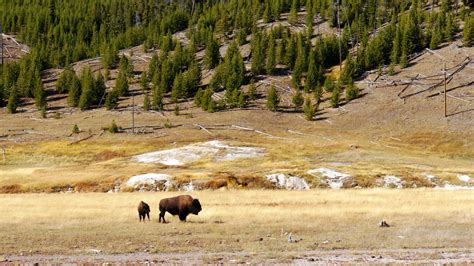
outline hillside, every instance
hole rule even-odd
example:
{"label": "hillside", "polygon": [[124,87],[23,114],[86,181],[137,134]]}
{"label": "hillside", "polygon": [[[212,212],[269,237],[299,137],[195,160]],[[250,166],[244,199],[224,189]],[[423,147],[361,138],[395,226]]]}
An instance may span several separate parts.
{"label": "hillside", "polygon": [[[277,19],[266,17],[264,8],[255,19],[255,27],[236,44],[232,39],[244,29],[216,29],[211,40],[200,43],[196,28],[176,30],[151,46],[146,37],[143,44],[118,50],[114,65],[105,67],[112,56],[106,52],[100,56],[74,62],[67,67],[44,67],[51,63],[45,56],[41,73],[41,89],[33,82],[29,85],[22,67],[33,63],[44,55],[23,45],[11,33],[6,42],[22,47],[14,58],[24,57],[16,67],[20,67],[16,88],[20,100],[14,114],[9,114],[9,107],[0,112],[0,140],[5,152],[5,161],[1,168],[0,188],[2,192],[60,191],[65,190],[89,191],[130,190],[125,184],[132,176],[150,173],[170,175],[174,189],[179,189],[193,181],[197,188],[243,187],[256,188],[279,186],[267,180],[269,174],[293,175],[303,179],[312,187],[332,187],[333,181],[343,187],[393,186],[386,182],[392,175],[397,179],[395,186],[411,187],[424,186],[472,186],[474,146],[473,75],[474,50],[466,41],[465,27],[469,24],[470,6],[462,5],[447,10],[458,15],[455,21],[458,28],[435,44],[419,43],[409,56],[399,52],[393,39],[391,55],[386,56],[383,39],[409,28],[411,16],[435,27],[448,27],[446,21],[440,22],[445,5],[433,6],[423,3],[416,7],[404,6],[405,11],[389,11],[401,18],[378,22],[377,30],[359,35],[351,31],[348,21],[341,23],[343,65],[339,67],[337,48],[338,25],[332,24],[330,16],[310,1],[309,5],[285,6]],[[84,105],[85,96],[80,94],[71,105],[72,84],[59,85],[58,79],[69,80],[64,72],[81,78],[82,94],[88,84],[83,77],[88,75],[96,82],[97,73],[105,76],[104,91]],[[136,162],[132,157],[144,153],[178,148],[168,160],[185,160],[178,165]],[[442,66],[446,63],[448,82],[448,116],[444,118],[444,104]],[[293,99],[299,90],[314,112],[309,118],[303,107],[295,107]],[[207,88],[211,91],[209,105],[197,107],[195,94]],[[280,98],[277,112],[268,111],[268,94],[273,87]],[[233,154],[240,146],[265,150],[257,156]],[[228,10],[235,4],[232,0],[229,4],[200,6],[203,17],[214,8]],[[313,169],[328,169],[337,173],[335,177],[309,174]],[[216,66],[208,67],[213,40],[218,52]],[[121,74],[128,86],[128,92],[116,95]],[[121,129],[113,135],[107,131],[114,120]],[[186,155],[194,144],[203,145],[197,154]],[[351,86],[357,88],[357,96],[350,101],[348,91]],[[191,74],[200,77],[198,82],[188,85]],[[205,146],[207,141],[218,141],[219,148]],[[289,43],[284,56],[280,51],[283,41]],[[149,99],[149,111],[144,108],[145,94]],[[239,10],[246,10],[253,2],[240,5]],[[293,41],[296,49],[293,55],[289,52]],[[164,64],[171,64],[169,78]],[[270,60],[271,48],[278,56]],[[151,189],[138,184],[133,189]],[[350,5],[355,11],[345,11],[358,13],[356,4]],[[334,105],[336,91],[340,102]],[[218,156],[231,156],[232,160],[222,159]],[[72,133],[76,124],[80,132]],[[209,113],[211,102],[215,105]],[[3,84],[10,84],[7,77]],[[315,18],[308,22],[309,15]]]}

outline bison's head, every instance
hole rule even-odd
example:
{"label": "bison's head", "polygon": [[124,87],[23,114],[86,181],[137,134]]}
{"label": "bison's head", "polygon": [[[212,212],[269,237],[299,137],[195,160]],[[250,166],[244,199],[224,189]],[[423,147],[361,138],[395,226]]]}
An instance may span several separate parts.
{"label": "bison's head", "polygon": [[196,215],[198,215],[198,213],[202,210],[201,205],[198,199],[193,199],[192,204],[190,207],[190,212]]}

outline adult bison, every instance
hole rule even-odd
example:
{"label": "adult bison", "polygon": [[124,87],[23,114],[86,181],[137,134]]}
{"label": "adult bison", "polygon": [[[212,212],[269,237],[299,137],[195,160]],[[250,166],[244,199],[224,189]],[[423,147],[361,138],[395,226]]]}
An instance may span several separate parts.
{"label": "adult bison", "polygon": [[151,210],[150,209],[149,205],[143,201],[141,201],[138,206],[137,211],[138,209],[139,219],[141,223],[142,219],[145,221],[145,217],[148,217],[148,220],[150,220],[150,218],[149,214]]}
{"label": "adult bison", "polygon": [[186,217],[191,213],[197,215],[202,210],[201,205],[198,199],[194,199],[188,195],[182,195],[174,197],[162,199],[159,204],[159,208],[160,212],[159,217],[159,223],[163,218],[163,222],[166,223],[164,216],[165,216],[166,211],[173,215],[179,215],[179,219],[182,221],[186,221]]}

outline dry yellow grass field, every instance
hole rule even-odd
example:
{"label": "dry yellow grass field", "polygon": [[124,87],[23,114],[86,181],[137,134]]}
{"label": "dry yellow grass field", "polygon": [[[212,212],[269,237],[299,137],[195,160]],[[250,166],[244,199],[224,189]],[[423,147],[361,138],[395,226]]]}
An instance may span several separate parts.
{"label": "dry yellow grass field", "polygon": [[[160,199],[178,194],[176,193],[137,193],[101,194],[92,193],[78,194],[0,194],[0,254],[9,255],[55,254],[78,255],[90,254],[100,251],[104,254],[125,253],[187,253],[198,252],[211,254],[216,252],[247,253],[266,258],[285,258],[286,254],[336,249],[351,250],[386,250],[411,249],[458,250],[470,253],[474,247],[472,222],[474,218],[474,194],[470,191],[444,191],[427,189],[401,190],[370,189],[366,190],[269,191],[265,190],[197,192],[191,194],[202,202],[203,210],[198,216],[190,215],[187,223],[179,222],[178,218],[167,215],[170,224],[158,223],[157,206]],[[139,223],[136,207],[140,199],[148,202],[152,208],[151,222]],[[289,243],[285,234],[290,232],[299,242]],[[382,229],[377,225],[383,218],[391,227]]]}

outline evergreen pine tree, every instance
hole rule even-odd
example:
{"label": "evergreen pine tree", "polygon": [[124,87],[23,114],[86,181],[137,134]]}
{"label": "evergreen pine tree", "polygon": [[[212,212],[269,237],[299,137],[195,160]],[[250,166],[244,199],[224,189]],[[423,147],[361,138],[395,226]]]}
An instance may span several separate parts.
{"label": "evergreen pine tree", "polygon": [[129,87],[127,78],[124,72],[120,70],[119,71],[118,76],[116,81],[116,85],[115,88],[118,93],[118,95],[119,97],[128,95],[129,93]]}
{"label": "evergreen pine tree", "polygon": [[297,0],[293,0],[292,3],[289,16],[288,21],[290,24],[295,24],[297,21],[297,10],[299,5],[299,1]]}
{"label": "evergreen pine tree", "polygon": [[232,42],[229,47],[225,57],[223,69],[222,68],[223,74],[221,81],[226,90],[231,91],[238,90],[242,84],[244,79],[245,69],[244,63],[236,42]]}
{"label": "evergreen pine tree", "polygon": [[400,64],[401,68],[406,68],[408,65],[408,60],[407,53],[406,51],[402,51],[401,57],[400,60]]}
{"label": "evergreen pine tree", "polygon": [[313,120],[313,118],[315,114],[315,108],[314,108],[312,103],[310,97],[307,97],[304,103],[304,108],[305,119],[309,121]]}
{"label": "evergreen pine tree", "polygon": [[272,19],[275,20],[279,20],[280,18],[282,8],[281,7],[281,1],[286,1],[284,0],[272,0],[274,1],[269,1],[271,5],[272,15]]}
{"label": "evergreen pine tree", "polygon": [[325,79],[324,86],[326,92],[331,92],[329,93],[333,92],[335,85],[333,80],[329,77]]}
{"label": "evergreen pine tree", "polygon": [[430,45],[430,49],[436,49],[442,41],[441,30],[439,25],[436,25],[431,37]]}
{"label": "evergreen pine tree", "polygon": [[172,60],[173,60],[173,64],[178,71],[178,72],[183,70],[185,66],[185,59],[181,44],[180,42],[177,42],[174,50]]}
{"label": "evergreen pine tree", "polygon": [[352,77],[354,73],[355,64],[350,53],[348,53],[342,74],[341,73],[340,79],[343,85],[344,84],[348,84],[352,82]]}
{"label": "evergreen pine tree", "polygon": [[47,118],[47,112],[46,105],[45,105],[40,108],[40,112],[41,118]]}
{"label": "evergreen pine tree", "polygon": [[195,95],[194,97],[194,101],[195,105],[199,107],[200,105],[201,107],[201,102],[204,92],[200,87],[199,89]]}
{"label": "evergreen pine tree", "polygon": [[61,94],[63,93],[67,93],[69,90],[70,81],[72,73],[70,72],[73,72],[69,69],[65,69],[61,74],[57,81],[55,91],[56,89],[56,92]]}
{"label": "evergreen pine tree", "polygon": [[320,103],[323,96],[323,88],[318,84],[314,92],[314,94],[317,106]]}
{"label": "evergreen pine tree", "polygon": [[297,89],[295,94],[292,99],[292,102],[294,106],[296,112],[297,111],[301,108],[302,104],[303,106],[304,99],[302,94],[299,89]]}
{"label": "evergreen pine tree", "polygon": [[178,74],[175,78],[174,80],[172,89],[171,93],[173,102],[176,103],[181,98],[183,98],[183,74]]}
{"label": "evergreen pine tree", "polygon": [[399,63],[399,58],[401,54],[400,50],[401,42],[401,33],[400,26],[397,26],[396,32],[395,35],[395,39],[394,37],[392,48],[391,55],[390,59],[392,64],[396,64]]}
{"label": "evergreen pine tree", "polygon": [[112,89],[114,90],[108,92],[106,97],[105,104],[107,110],[111,110],[116,108],[118,106],[118,102],[119,94],[117,90],[116,89]]}
{"label": "evergreen pine tree", "polygon": [[267,2],[266,0],[264,4],[265,6],[265,7],[263,15],[263,21],[264,23],[268,23],[272,21],[270,2],[267,0]]}
{"label": "evergreen pine tree", "polygon": [[8,99],[7,108],[7,112],[11,114],[13,114],[17,112],[17,110],[19,103],[19,98],[16,86],[13,86],[10,90],[10,95]]}
{"label": "evergreen pine tree", "polygon": [[143,71],[140,78],[140,84],[143,92],[146,92],[148,89],[148,75],[146,71]]}
{"label": "evergreen pine tree", "polygon": [[290,37],[287,43],[285,58],[285,64],[291,69],[293,69],[294,68],[297,55],[297,51],[296,42],[295,38],[291,37]]}
{"label": "evergreen pine tree", "polygon": [[106,44],[104,44],[104,47],[102,55],[102,63],[105,69],[111,69],[115,67],[117,63],[118,59],[118,55],[117,57],[118,52],[117,47],[116,49],[115,45],[110,46]]}
{"label": "evergreen pine tree", "polygon": [[252,58],[251,71],[256,75],[262,74],[265,68],[265,58],[263,40],[262,36],[260,32],[256,32],[253,36],[251,46],[252,54]]}
{"label": "evergreen pine tree", "polygon": [[99,72],[96,79],[95,80],[93,98],[93,104],[94,104],[98,105],[103,104],[106,90],[106,85],[104,76]]}
{"label": "evergreen pine tree", "polygon": [[211,37],[208,41],[206,45],[204,63],[207,69],[213,69],[219,64],[220,58],[219,48],[219,44],[217,40]]}
{"label": "evergreen pine tree", "polygon": [[446,25],[444,31],[444,36],[445,40],[449,41],[449,42],[453,41],[457,30],[457,24],[455,18],[452,14],[449,14],[445,17],[447,17]]}
{"label": "evergreen pine tree", "polygon": [[390,63],[388,70],[388,74],[391,76],[393,76],[395,73],[395,68],[394,63]]}
{"label": "evergreen pine tree", "polygon": [[268,47],[266,59],[266,73],[269,75],[273,74],[275,70],[276,62],[275,44],[275,40],[273,35],[274,34],[270,33],[268,44]]}
{"label": "evergreen pine tree", "polygon": [[120,58],[119,67],[119,71],[126,74],[127,77],[131,77],[133,74],[133,65],[129,59],[128,59],[125,55]]}
{"label": "evergreen pine tree", "polygon": [[272,85],[269,91],[269,93],[267,97],[267,104],[266,102],[267,107],[270,111],[275,112],[278,110],[279,98],[276,89],[274,85]]}
{"label": "evergreen pine tree", "polygon": [[111,126],[109,128],[109,132],[112,133],[118,133],[120,128],[119,127],[116,123],[115,120],[113,120]]}
{"label": "evergreen pine tree", "polygon": [[19,94],[24,97],[33,97],[34,95],[34,78],[33,76],[35,72],[34,66],[33,64],[33,69],[30,69],[32,62],[31,64],[32,59],[30,57],[26,57],[25,59],[21,61],[20,66],[18,78],[16,84],[18,91]]}
{"label": "evergreen pine tree", "polygon": [[216,109],[216,102],[211,98],[208,102],[207,112],[208,111],[210,113],[214,113]]}
{"label": "evergreen pine tree", "polygon": [[308,71],[305,83],[305,85],[304,89],[306,93],[313,91],[316,87],[318,83],[319,79],[318,67],[316,64],[315,55],[313,51],[311,51],[310,56]]}
{"label": "evergreen pine tree", "polygon": [[150,61],[148,68],[148,76],[147,80],[153,82],[155,85],[158,81],[159,82],[157,79],[157,76],[159,80],[159,73],[161,64],[158,57],[156,53],[154,53]]}
{"label": "evergreen pine tree", "polygon": [[78,106],[80,97],[82,92],[81,86],[81,82],[75,73],[76,72],[72,72],[71,74],[71,78],[69,80],[69,86],[68,84],[69,89],[68,98],[68,102],[69,106],[76,107]]}
{"label": "evergreen pine tree", "polygon": [[143,107],[144,111],[149,111],[150,107],[150,102],[148,92],[145,92],[144,99]]}
{"label": "evergreen pine tree", "polygon": [[180,109],[178,104],[175,104],[174,110],[174,114],[175,116],[179,116],[180,112]]}
{"label": "evergreen pine tree", "polygon": [[256,87],[254,81],[252,80],[249,86],[248,96],[250,100],[255,100],[256,98]]}
{"label": "evergreen pine tree", "polygon": [[463,44],[468,47],[474,46],[474,18],[467,16],[466,20],[465,21],[463,32]]}
{"label": "evergreen pine tree", "polygon": [[340,90],[339,86],[337,86],[333,89],[331,97],[331,105],[333,108],[337,108],[339,106],[340,100]]}
{"label": "evergreen pine tree", "polygon": [[85,68],[82,73],[81,80],[82,78],[81,85],[82,90],[78,106],[82,110],[84,110],[89,109],[93,102],[94,92],[94,88],[95,86],[93,77],[90,68]]}
{"label": "evergreen pine tree", "polygon": [[199,63],[193,62],[186,72],[184,72],[183,81],[183,97],[188,97],[192,95],[192,94],[201,83],[202,76],[201,75],[201,70],[198,64]]}
{"label": "evergreen pine tree", "polygon": [[349,101],[350,101],[359,97],[359,88],[353,83],[351,83],[347,85],[346,90],[346,100]]}
{"label": "evergreen pine tree", "polygon": [[240,93],[238,99],[238,107],[241,108],[245,108],[247,105],[247,97],[243,91],[240,91]]}
{"label": "evergreen pine tree", "polygon": [[295,88],[298,89],[300,88],[301,84],[301,77],[303,73],[303,63],[304,65],[303,58],[303,54],[299,55],[298,55],[294,68],[292,72],[292,82]]}
{"label": "evergreen pine tree", "polygon": [[283,39],[281,41],[277,42],[276,47],[276,54],[275,58],[276,64],[282,64],[284,62],[285,50],[285,43]]}
{"label": "evergreen pine tree", "polygon": [[153,110],[162,111],[163,111],[163,90],[161,87],[155,86],[153,90],[152,100]]}
{"label": "evergreen pine tree", "polygon": [[171,61],[168,58],[163,61],[163,63],[161,67],[161,71],[160,86],[164,93],[171,91],[174,80],[175,74],[173,71],[173,65]]}
{"label": "evergreen pine tree", "polygon": [[225,94],[226,102],[227,103],[228,103],[231,108],[236,107],[238,103],[239,90],[235,89],[227,89]]}
{"label": "evergreen pine tree", "polygon": [[201,106],[204,111],[207,111],[210,101],[212,101],[212,97],[213,91],[209,88],[207,88],[204,92],[201,99]]}
{"label": "evergreen pine tree", "polygon": [[79,134],[81,131],[78,126],[77,124],[74,124],[72,131],[73,134]]}

